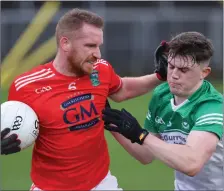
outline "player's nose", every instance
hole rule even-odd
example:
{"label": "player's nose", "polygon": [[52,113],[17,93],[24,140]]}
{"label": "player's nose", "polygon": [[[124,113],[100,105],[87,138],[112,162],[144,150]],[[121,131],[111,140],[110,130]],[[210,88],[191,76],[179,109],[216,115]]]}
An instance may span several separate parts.
{"label": "player's nose", "polygon": [[177,68],[175,68],[172,72],[172,76],[171,74],[172,78],[177,79],[179,78],[179,72]]}
{"label": "player's nose", "polygon": [[95,58],[100,59],[101,57],[101,52],[99,48],[98,48],[94,51],[93,55]]}

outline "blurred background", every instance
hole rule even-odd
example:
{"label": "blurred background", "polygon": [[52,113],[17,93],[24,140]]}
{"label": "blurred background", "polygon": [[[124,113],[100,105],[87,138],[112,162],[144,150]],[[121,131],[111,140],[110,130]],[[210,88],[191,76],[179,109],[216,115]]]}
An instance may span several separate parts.
{"label": "blurred background", "polygon": [[[221,93],[222,92],[223,84],[222,78],[223,74],[223,5],[221,1],[212,1],[208,2],[198,1],[191,1],[187,2],[181,1],[171,2],[161,1],[122,1],[98,1],[75,1],[65,2],[53,1],[49,2],[27,1],[1,1],[1,101],[5,101],[7,97],[7,90],[13,79],[18,75],[28,70],[37,65],[46,63],[55,57],[56,50],[56,46],[54,34],[56,25],[60,17],[67,11],[73,8],[81,8],[93,11],[102,16],[105,20],[104,43],[102,50],[103,58],[109,61],[120,76],[138,76],[154,72],[153,54],[155,49],[162,40],[168,40],[180,32],[193,31],[201,32],[213,41],[215,53],[211,63],[212,69],[212,73],[209,78]],[[126,153],[106,131],[111,157],[111,170],[113,174],[117,176],[121,188],[131,190],[171,190],[174,188],[173,183],[173,171],[158,161],[146,166],[140,164]],[[31,184],[29,175],[32,147],[20,153],[9,156],[1,156],[1,170],[0,183],[2,190],[28,190]],[[143,124],[148,103],[150,99],[150,92],[149,94],[118,104],[112,102],[112,106],[119,109],[124,107],[128,110]]]}

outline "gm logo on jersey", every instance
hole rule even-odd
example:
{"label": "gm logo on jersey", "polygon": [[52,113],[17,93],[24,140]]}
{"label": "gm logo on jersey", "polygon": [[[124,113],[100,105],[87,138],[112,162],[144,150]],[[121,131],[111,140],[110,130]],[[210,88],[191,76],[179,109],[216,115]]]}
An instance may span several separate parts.
{"label": "gm logo on jersey", "polygon": [[35,89],[35,91],[38,95],[39,94],[50,91],[51,90],[52,90],[51,86],[47,86],[43,87]]}
{"label": "gm logo on jersey", "polygon": [[90,94],[84,94],[72,98],[68,100],[67,100],[61,104],[61,109],[64,110],[63,117],[64,122],[68,125],[68,129],[71,131],[89,128],[97,124],[100,120],[99,114],[93,101],[93,96]]}

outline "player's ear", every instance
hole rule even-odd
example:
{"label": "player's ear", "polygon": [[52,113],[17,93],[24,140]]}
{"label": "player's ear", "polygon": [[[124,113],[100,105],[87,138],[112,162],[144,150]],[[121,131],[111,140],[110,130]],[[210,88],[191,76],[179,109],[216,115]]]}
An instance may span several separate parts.
{"label": "player's ear", "polygon": [[68,38],[66,37],[61,37],[60,40],[60,44],[61,48],[65,51],[63,52],[69,52],[71,47],[71,44]]}
{"label": "player's ear", "polygon": [[206,66],[202,68],[201,77],[201,79],[205,79],[210,73],[211,71],[211,67]]}

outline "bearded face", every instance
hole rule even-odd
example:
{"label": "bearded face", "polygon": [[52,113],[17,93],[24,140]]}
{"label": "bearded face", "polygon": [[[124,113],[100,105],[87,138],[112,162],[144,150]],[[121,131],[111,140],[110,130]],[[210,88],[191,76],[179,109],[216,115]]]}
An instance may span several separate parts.
{"label": "bearded face", "polygon": [[70,42],[70,47],[68,52],[67,53],[67,59],[69,63],[69,71],[74,72],[78,75],[82,75],[89,74],[91,73],[93,69],[93,65],[96,61],[96,60],[101,58],[101,54],[100,47],[102,45],[103,41],[103,30],[92,25],[86,24],[84,24],[82,28],[77,31],[76,31],[74,36]]}

